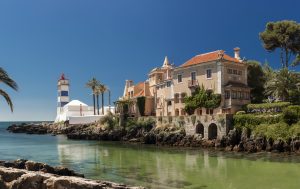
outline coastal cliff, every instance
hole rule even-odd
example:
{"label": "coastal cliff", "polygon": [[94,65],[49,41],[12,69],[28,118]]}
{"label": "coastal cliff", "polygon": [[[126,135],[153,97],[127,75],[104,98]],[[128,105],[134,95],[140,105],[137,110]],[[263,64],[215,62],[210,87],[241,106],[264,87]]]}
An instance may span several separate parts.
{"label": "coastal cliff", "polygon": [[77,189],[144,189],[141,187],[132,187],[121,184],[105,181],[93,180],[81,178],[84,176],[79,174],[78,174],[73,171],[66,168],[58,167],[52,167],[46,164],[42,163],[38,163],[30,161],[24,160],[17,160],[13,162],[0,161],[0,188],[3,189],[64,189],[68,188]]}

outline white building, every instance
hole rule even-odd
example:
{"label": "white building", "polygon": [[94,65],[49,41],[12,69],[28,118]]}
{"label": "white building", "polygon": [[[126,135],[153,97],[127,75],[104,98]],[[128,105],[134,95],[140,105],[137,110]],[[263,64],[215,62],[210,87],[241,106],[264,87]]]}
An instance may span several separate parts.
{"label": "white building", "polygon": [[[55,121],[56,122],[62,122],[69,121],[69,124],[83,124],[92,123],[99,120],[100,118],[104,116],[105,115],[94,115],[94,108],[78,100],[74,100],[70,101],[69,94],[69,80],[64,77],[64,75],[62,75],[58,82],[58,90],[57,115]],[[110,107],[106,106],[104,108],[104,114],[107,114],[109,110],[113,113],[114,111],[114,107]],[[99,112],[102,113],[102,109],[100,109]]]}

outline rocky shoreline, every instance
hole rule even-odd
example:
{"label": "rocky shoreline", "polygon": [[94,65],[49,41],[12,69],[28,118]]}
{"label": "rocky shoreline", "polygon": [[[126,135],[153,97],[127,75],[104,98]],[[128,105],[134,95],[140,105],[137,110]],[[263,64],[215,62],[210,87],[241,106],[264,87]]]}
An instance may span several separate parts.
{"label": "rocky shoreline", "polygon": [[0,188],[3,189],[63,189],[67,188],[78,189],[143,189],[143,187],[132,187],[121,184],[111,182],[95,180],[85,179],[83,178],[84,176],[66,168],[60,167],[52,167],[46,164],[25,160],[10,161],[12,162],[4,161],[0,161]]}
{"label": "rocky shoreline", "polygon": [[50,134],[55,135],[62,134],[66,135],[68,139],[79,140],[91,140],[114,141],[130,142],[148,144],[163,146],[193,147],[210,148],[214,148],[219,150],[241,152],[253,153],[267,151],[265,152],[286,153],[300,153],[300,139],[287,141],[279,140],[268,140],[264,137],[254,137],[247,130],[239,131],[235,129],[231,130],[228,135],[220,139],[210,140],[206,140],[202,139],[201,135],[186,135],[184,129],[180,129],[173,127],[160,127],[146,128],[134,127],[128,130],[118,129],[103,129],[94,124],[88,125],[71,125],[67,126],[55,124],[23,124],[19,125],[13,125],[7,128],[8,131],[14,133],[41,134]]}

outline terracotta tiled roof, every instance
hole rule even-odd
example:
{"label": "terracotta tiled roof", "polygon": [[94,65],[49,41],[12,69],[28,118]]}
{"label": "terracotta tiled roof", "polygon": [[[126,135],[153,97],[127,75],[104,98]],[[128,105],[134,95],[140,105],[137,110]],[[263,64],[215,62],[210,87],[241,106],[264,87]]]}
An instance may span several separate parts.
{"label": "terracotta tiled roof", "polygon": [[143,96],[144,96],[144,91],[145,83],[143,82],[138,83],[135,87],[135,92],[134,97]]}
{"label": "terracotta tiled roof", "polygon": [[223,57],[223,59],[229,61],[237,63],[242,63],[237,59],[232,57],[226,54],[221,50],[217,50],[219,51],[215,51],[203,54],[197,55],[192,58],[186,62],[182,65],[179,67],[186,67],[199,64],[202,63],[218,60],[220,56],[220,53],[224,53]]}

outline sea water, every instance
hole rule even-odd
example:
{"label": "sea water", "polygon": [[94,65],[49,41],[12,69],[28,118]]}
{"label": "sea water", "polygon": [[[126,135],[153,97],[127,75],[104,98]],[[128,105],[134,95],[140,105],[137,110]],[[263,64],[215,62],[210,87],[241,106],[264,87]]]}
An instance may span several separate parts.
{"label": "sea water", "polygon": [[54,166],[61,165],[75,170],[84,174],[87,178],[107,180],[133,185],[140,185],[148,188],[167,189],[176,188],[199,189],[203,188],[208,189],[300,189],[300,157],[296,156],[286,156],[267,153],[257,154],[227,153],[209,150],[202,150],[198,148],[187,149],[169,148],[163,148],[150,145],[124,144],[117,142],[85,141],[73,140],[69,140],[64,136],[38,135],[14,134],[6,132],[6,128],[13,123],[4,122],[0,122],[0,159],[5,160],[13,160],[22,158],[40,162],[44,162]]}

